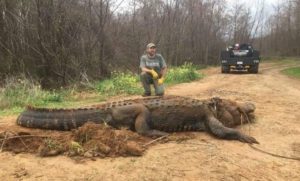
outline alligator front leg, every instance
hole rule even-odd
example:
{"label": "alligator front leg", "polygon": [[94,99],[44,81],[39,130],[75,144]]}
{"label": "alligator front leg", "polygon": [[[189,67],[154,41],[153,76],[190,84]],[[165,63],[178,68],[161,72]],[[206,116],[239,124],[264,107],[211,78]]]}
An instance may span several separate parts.
{"label": "alligator front leg", "polygon": [[205,123],[205,125],[208,131],[209,131],[215,136],[222,139],[235,140],[239,140],[239,141],[248,143],[252,144],[254,143],[259,144],[259,142],[254,138],[250,136],[244,135],[246,134],[241,133],[237,130],[230,128],[224,126],[219,120],[212,116],[208,117]]}

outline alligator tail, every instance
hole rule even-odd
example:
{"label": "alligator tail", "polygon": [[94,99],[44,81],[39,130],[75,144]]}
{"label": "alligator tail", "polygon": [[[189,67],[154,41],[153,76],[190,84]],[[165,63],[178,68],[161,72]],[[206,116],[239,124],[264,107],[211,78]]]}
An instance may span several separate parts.
{"label": "alligator tail", "polygon": [[20,114],[17,120],[17,124],[24,127],[33,128],[47,129],[56,130],[61,130],[65,131],[77,128],[81,126],[87,122],[102,123],[108,119],[109,114],[107,110],[105,110],[94,108],[90,108],[68,109],[56,109],[36,108],[28,106],[26,110]]}

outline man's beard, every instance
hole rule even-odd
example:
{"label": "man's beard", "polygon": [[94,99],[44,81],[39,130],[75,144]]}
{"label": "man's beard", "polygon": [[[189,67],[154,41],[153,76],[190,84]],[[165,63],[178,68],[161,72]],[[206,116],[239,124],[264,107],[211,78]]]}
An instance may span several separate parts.
{"label": "man's beard", "polygon": [[151,58],[152,57],[157,53],[152,53],[148,52],[148,54]]}

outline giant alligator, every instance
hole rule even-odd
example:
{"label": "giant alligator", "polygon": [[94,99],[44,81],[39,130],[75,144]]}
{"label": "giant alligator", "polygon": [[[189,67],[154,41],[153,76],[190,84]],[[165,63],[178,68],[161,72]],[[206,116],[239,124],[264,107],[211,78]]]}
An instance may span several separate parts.
{"label": "giant alligator", "polygon": [[84,108],[72,109],[52,109],[28,107],[17,119],[17,124],[25,127],[58,130],[69,130],[77,128],[87,122],[104,123],[116,128],[118,128],[126,126],[142,135],[151,136],[161,136],[167,134],[167,132],[184,131],[207,131],[218,138],[232,140],[237,140],[248,143],[258,143],[255,138],[246,135],[231,127],[239,125],[243,122],[243,117],[246,117],[249,121],[256,107],[251,103],[238,103],[228,100],[217,98],[202,100],[176,96],[165,96],[163,97],[155,97],[143,98],[104,103]]}

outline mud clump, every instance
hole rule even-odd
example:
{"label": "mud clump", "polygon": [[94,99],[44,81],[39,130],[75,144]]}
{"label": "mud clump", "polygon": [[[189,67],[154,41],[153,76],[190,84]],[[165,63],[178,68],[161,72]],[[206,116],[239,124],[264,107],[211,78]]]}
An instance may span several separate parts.
{"label": "mud clump", "polygon": [[109,156],[107,157],[126,156],[141,156],[145,150],[142,145],[151,139],[142,136],[134,132],[125,129],[117,130],[103,124],[88,123],[83,126],[76,130],[75,130],[73,134],[74,136],[73,140],[77,142],[82,145],[83,149],[87,151],[86,156],[96,155],[97,156],[104,157]]}
{"label": "mud clump", "polygon": [[42,157],[50,156],[54,156],[58,155],[62,153],[66,150],[63,145],[63,144],[56,140],[49,138],[48,138],[43,141],[43,144],[40,145],[38,149],[38,154]]}

